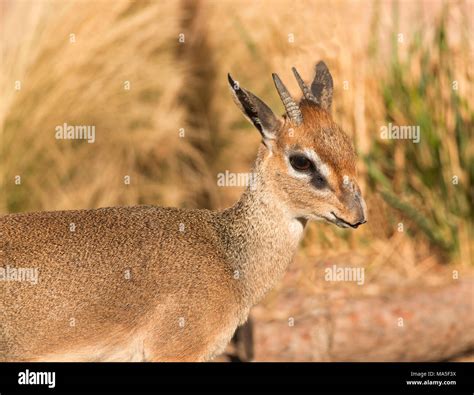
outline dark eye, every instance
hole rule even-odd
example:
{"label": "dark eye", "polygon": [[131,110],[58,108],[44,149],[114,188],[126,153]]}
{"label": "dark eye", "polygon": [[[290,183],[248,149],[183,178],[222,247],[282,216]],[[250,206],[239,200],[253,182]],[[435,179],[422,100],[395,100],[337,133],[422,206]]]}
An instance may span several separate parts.
{"label": "dark eye", "polygon": [[295,170],[305,172],[313,169],[313,165],[311,161],[307,158],[305,156],[299,155],[295,155],[290,157],[290,163],[291,165]]}

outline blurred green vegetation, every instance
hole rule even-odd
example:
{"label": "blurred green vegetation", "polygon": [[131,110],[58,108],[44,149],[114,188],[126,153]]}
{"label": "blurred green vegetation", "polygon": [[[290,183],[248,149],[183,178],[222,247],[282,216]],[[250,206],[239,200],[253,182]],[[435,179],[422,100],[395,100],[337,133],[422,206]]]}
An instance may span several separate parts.
{"label": "blurred green vegetation", "polygon": [[[463,236],[470,244],[473,232],[473,197],[474,163],[472,134],[474,122],[473,103],[466,97],[460,97],[460,82],[456,80],[456,70],[452,60],[448,39],[449,31],[445,8],[436,25],[434,36],[430,42],[422,29],[417,31],[405,58],[399,57],[398,28],[398,10],[395,6],[393,13],[395,25],[392,35],[391,57],[387,77],[381,80],[381,86],[386,123],[419,126],[421,131],[420,143],[414,143],[409,140],[386,140],[376,139],[365,159],[372,188],[379,191],[387,203],[412,222],[411,231],[424,234],[434,246],[439,247],[446,255],[457,255],[463,247]],[[372,48],[371,56],[377,55]]]}

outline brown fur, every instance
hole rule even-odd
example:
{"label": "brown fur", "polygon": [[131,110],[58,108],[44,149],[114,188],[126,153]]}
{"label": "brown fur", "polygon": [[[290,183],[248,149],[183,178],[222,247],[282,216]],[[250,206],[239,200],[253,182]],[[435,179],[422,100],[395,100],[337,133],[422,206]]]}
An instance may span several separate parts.
{"label": "brown fur", "polygon": [[[185,348],[193,349],[200,355],[205,353],[205,333],[219,330],[226,314],[231,313],[226,305],[238,305],[240,296],[238,290],[231,281],[231,271],[221,264],[225,261],[225,251],[216,249],[220,245],[216,215],[208,211],[191,211],[145,207],[73,211],[8,215],[0,218],[2,256],[0,266],[35,267],[39,268],[39,281],[37,285],[5,281],[0,288],[1,311],[0,355],[9,360],[23,359],[28,360],[59,353],[74,353],[76,349],[93,343],[122,347],[133,333],[147,327],[149,318],[159,330],[152,348],[159,347],[159,354],[150,359],[179,359],[186,354]],[[70,222],[76,225],[75,233],[69,230]],[[183,329],[179,325],[180,316],[185,319]],[[95,350],[96,358],[101,359],[101,350]],[[70,326],[70,318],[75,319],[75,326]],[[179,227],[181,223],[185,226],[183,233]],[[131,279],[125,278],[128,269]],[[207,229],[202,234],[196,229]]]}
{"label": "brown fur", "polygon": [[[323,161],[331,165],[337,173],[355,175],[355,151],[349,138],[332,119],[330,113],[305,100],[299,105],[304,117],[304,125],[297,128],[298,137],[297,138],[299,144],[305,146],[312,146]],[[288,138],[280,142],[290,143]]]}

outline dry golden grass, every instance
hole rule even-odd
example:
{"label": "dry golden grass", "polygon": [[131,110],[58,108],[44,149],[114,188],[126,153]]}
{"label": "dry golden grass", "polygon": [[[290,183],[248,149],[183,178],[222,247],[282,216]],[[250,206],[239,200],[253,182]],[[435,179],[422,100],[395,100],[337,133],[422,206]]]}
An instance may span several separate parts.
{"label": "dry golden grass", "polygon": [[[205,168],[205,160],[186,138],[179,138],[179,128],[186,128],[184,109],[179,102],[179,94],[184,88],[185,63],[176,61],[177,38],[180,31],[179,4],[173,1],[147,2],[46,2],[7,3],[3,17],[7,21],[2,42],[5,48],[1,87],[8,95],[2,106],[2,170],[6,191],[2,196],[2,211],[67,209],[157,202],[170,205],[184,205],[193,200],[192,193],[201,188],[193,176],[197,168]],[[96,125],[96,143],[61,141],[54,140],[55,127],[66,122],[73,125]],[[12,183],[14,175],[21,175],[23,183],[19,187]],[[21,81],[21,91],[13,90],[15,80]],[[131,177],[131,184],[126,186],[123,179],[127,175]],[[130,89],[126,90],[126,81],[130,81]],[[178,176],[184,183],[177,182]],[[21,34],[14,34],[16,28]]]}

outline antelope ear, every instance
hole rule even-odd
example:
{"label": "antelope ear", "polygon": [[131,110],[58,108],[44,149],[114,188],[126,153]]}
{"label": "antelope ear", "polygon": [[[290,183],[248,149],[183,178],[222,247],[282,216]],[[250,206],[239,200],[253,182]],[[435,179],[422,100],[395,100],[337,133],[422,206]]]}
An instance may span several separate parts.
{"label": "antelope ear", "polygon": [[262,135],[264,142],[270,140],[276,139],[276,134],[280,126],[280,120],[264,102],[252,93],[240,87],[238,83],[233,80],[229,73],[228,75],[228,80],[233,96],[235,102],[245,115],[247,119],[249,119]]}
{"label": "antelope ear", "polygon": [[324,62],[320,60],[317,64],[315,68],[316,72],[314,79],[311,85],[311,91],[315,98],[318,105],[322,108],[330,111],[332,102],[333,90],[333,80],[328,68]]}

